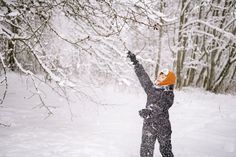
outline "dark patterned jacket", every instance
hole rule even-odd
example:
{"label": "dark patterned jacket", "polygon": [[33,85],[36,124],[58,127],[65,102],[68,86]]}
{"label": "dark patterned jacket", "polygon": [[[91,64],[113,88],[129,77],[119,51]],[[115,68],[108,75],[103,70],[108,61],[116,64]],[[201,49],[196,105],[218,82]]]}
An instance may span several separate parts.
{"label": "dark patterned jacket", "polygon": [[147,121],[156,123],[157,122],[158,122],[160,126],[161,121],[165,122],[165,120],[168,120],[169,122],[169,116],[168,109],[172,106],[174,98],[174,95],[173,90],[166,90],[159,88],[156,87],[150,79],[148,75],[141,64],[137,63],[134,67],[135,68],[135,72],[143,88],[147,95],[147,99],[146,106],[147,109],[151,109],[152,113],[150,117],[148,117]]}

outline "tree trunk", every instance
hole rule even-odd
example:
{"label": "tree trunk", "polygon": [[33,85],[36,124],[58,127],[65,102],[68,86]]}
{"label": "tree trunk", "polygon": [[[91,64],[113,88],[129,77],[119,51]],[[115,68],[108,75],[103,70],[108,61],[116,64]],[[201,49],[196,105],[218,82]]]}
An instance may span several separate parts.
{"label": "tree trunk", "polygon": [[[159,30],[158,43],[159,48],[158,46],[157,58],[155,70],[155,78],[157,78],[159,72],[160,64],[162,49],[162,42],[163,32],[163,28],[164,27],[160,26]],[[163,2],[164,4],[163,0],[161,0],[160,3],[160,12],[163,12],[163,7],[164,9]],[[162,18],[160,18],[160,22],[162,23],[164,22]]]}
{"label": "tree trunk", "polygon": [[[233,56],[234,50],[234,48],[233,47],[231,52],[229,49],[229,56],[228,60],[221,70],[220,74],[216,80],[215,77],[215,66],[219,66],[221,57],[223,52],[221,51],[229,47],[231,47],[229,42],[225,48],[222,48],[222,50],[217,49],[215,52],[213,50],[212,54],[214,61],[212,61],[211,71],[210,76],[208,82],[207,90],[210,90],[214,92],[217,92],[218,90],[222,85],[225,79],[229,73],[229,70],[232,64],[230,60],[230,56]],[[221,15],[218,9],[213,11],[213,16],[221,16],[221,20],[219,25],[219,29],[220,27],[222,29],[226,21],[226,15],[227,11],[225,8],[229,7],[230,3],[227,3],[226,0],[223,6],[224,9],[222,10]],[[215,30],[213,32],[214,36],[220,39],[222,38],[222,33],[218,33],[214,32]],[[217,5],[220,5],[220,1],[218,0]],[[214,44],[215,46],[219,46],[218,44]],[[214,59],[216,58],[217,60]],[[214,47],[213,48],[214,50]]]}
{"label": "tree trunk", "polygon": [[186,53],[185,46],[186,48],[187,37],[183,35],[183,25],[187,22],[187,18],[188,6],[190,2],[190,0],[187,5],[187,0],[182,0],[181,7],[181,12],[179,24],[178,42],[178,43],[181,48],[181,49],[178,50],[177,55],[177,64],[176,71],[177,81],[176,86],[177,88],[181,88],[183,84],[183,78],[181,74],[182,73],[183,65],[185,57],[185,51]]}
{"label": "tree trunk", "polygon": [[[6,50],[8,51],[5,51],[5,59],[7,67],[13,71],[16,69],[16,64],[14,59],[15,51],[15,41],[14,41],[10,39],[8,39],[6,43]],[[15,27],[17,19],[13,19],[12,21],[11,17],[7,17],[8,20],[12,22],[11,23],[9,27],[12,32],[12,33],[17,34],[18,32],[16,26]],[[8,9],[7,12],[10,13],[13,11],[7,6],[7,4],[3,1],[1,2],[4,7]]]}
{"label": "tree trunk", "polygon": [[[229,56],[228,60],[227,60],[225,65],[219,75],[215,82],[213,88],[212,86],[212,91],[214,92],[218,92],[219,89],[222,85],[224,80],[229,73],[229,71],[231,67],[234,63],[236,60],[231,61],[231,58],[235,57],[236,55],[235,53],[234,55],[235,49],[236,48],[232,48],[232,49]],[[236,45],[234,44],[235,45],[231,47],[233,47]],[[235,70],[235,67],[234,68]]]}

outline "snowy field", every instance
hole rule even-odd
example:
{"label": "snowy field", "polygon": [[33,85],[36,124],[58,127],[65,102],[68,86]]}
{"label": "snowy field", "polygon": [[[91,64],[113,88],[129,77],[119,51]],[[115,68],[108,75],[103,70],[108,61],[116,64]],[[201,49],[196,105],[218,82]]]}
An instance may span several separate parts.
{"label": "snowy field", "polygon": [[[138,110],[144,107],[146,98],[145,94],[141,89],[137,91],[128,90],[119,93],[119,89],[111,86],[100,89],[95,89],[96,94],[91,94],[98,98],[105,105],[98,105],[88,100],[72,98],[71,103],[71,109],[73,113],[72,122],[70,111],[68,105],[65,100],[54,94],[48,89],[43,87],[46,92],[41,94],[43,94],[48,105],[53,107],[53,115],[47,118],[47,111],[43,108],[38,108],[39,100],[36,96],[31,97],[33,89],[32,85],[25,86],[24,78],[11,74],[9,77],[9,85],[8,94],[3,105],[0,108],[0,123],[9,124],[11,127],[6,127],[0,126],[0,157],[139,157],[139,150],[141,135],[142,120],[138,115]],[[175,101],[173,106],[170,110],[170,117],[172,125],[173,135],[172,133],[173,150],[176,157],[236,157],[236,96],[228,95],[217,95],[203,91],[199,89],[188,89],[180,91],[175,91]],[[156,143],[155,157],[160,157],[158,146]]]}

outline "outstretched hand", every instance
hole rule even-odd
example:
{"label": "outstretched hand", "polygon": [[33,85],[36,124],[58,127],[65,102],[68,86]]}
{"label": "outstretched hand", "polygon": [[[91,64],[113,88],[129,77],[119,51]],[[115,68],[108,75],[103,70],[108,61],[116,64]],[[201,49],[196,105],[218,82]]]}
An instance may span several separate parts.
{"label": "outstretched hand", "polygon": [[131,62],[133,62],[134,65],[138,63],[137,58],[136,60],[136,55],[134,54],[130,51],[127,52],[127,57],[130,58]]}

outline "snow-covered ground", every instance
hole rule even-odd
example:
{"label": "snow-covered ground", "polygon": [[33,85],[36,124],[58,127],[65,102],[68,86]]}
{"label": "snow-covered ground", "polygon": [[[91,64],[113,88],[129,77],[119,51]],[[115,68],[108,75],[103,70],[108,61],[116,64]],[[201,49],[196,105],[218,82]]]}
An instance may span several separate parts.
{"label": "snow-covered ground", "polygon": [[[117,87],[110,86],[94,90],[97,92],[96,97],[105,105],[97,105],[88,100],[72,98],[71,107],[73,113],[72,122],[68,105],[65,100],[54,94],[48,89],[44,88],[46,102],[49,106],[53,106],[54,115],[46,118],[47,114],[46,109],[38,107],[39,101],[36,96],[31,97],[30,89],[33,89],[32,85],[25,86],[25,77],[20,77],[11,73],[9,77],[9,85],[8,94],[3,105],[0,108],[0,123],[10,124],[10,127],[6,127],[0,126],[0,157],[138,157],[141,136],[142,120],[138,115],[138,110],[144,106],[146,97],[141,88],[139,91],[129,90],[120,92]],[[170,110],[170,117],[172,125],[173,135],[172,133],[173,150],[176,157],[236,157],[236,96],[228,95],[217,95],[198,89],[190,89],[179,91],[175,91],[175,101],[173,106]],[[160,157],[157,142],[155,153],[155,157]]]}

